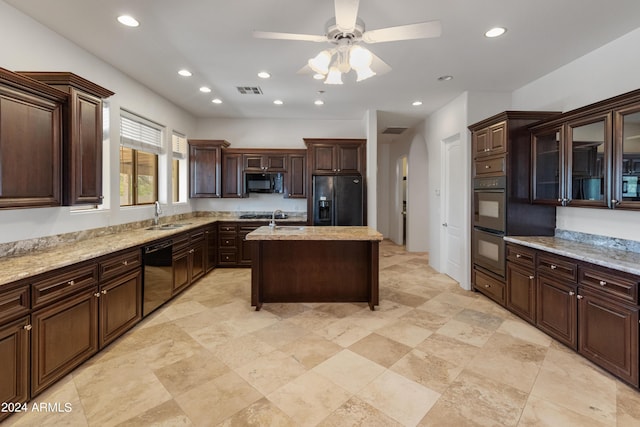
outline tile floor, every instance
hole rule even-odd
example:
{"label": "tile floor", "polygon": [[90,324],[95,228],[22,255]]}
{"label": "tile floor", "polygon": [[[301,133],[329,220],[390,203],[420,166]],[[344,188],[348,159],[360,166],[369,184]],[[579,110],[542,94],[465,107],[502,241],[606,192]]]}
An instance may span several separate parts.
{"label": "tile floor", "polygon": [[372,313],[365,304],[266,304],[259,313],[250,308],[250,269],[217,269],[36,399],[35,403],[70,403],[71,412],[31,412],[10,417],[6,425],[133,426],[519,426],[640,426],[640,394],[479,294],[462,290],[454,281],[428,267],[426,254],[407,253],[400,247],[384,241],[380,253],[380,307]]}

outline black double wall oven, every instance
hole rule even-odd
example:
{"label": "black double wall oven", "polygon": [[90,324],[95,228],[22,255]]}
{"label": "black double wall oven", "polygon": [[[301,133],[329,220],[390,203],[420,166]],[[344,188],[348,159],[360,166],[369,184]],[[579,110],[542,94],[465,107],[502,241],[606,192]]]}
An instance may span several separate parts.
{"label": "black double wall oven", "polygon": [[479,178],[474,179],[474,194],[472,243],[474,264],[483,268],[500,277],[505,277],[505,243],[503,239],[506,231],[506,176]]}

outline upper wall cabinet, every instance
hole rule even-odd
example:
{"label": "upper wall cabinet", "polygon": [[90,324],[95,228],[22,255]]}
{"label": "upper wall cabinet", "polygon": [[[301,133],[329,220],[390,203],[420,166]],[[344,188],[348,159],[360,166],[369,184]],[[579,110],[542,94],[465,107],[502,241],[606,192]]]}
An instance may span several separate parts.
{"label": "upper wall cabinet", "polygon": [[69,97],[66,93],[27,77],[0,68],[0,208],[15,208],[57,206],[61,205],[62,128],[63,106]]}
{"label": "upper wall cabinet", "polygon": [[102,111],[102,100],[113,95],[114,93],[81,77],[69,72],[19,72],[21,74],[52,86],[69,94],[68,101],[63,108],[64,118],[63,165],[63,204],[68,205],[101,204],[103,200],[102,185],[103,120]]}
{"label": "upper wall cabinet", "polygon": [[311,175],[334,175],[338,174],[345,175],[359,174],[364,176],[366,173],[366,140],[362,139],[314,139],[306,138],[304,139],[308,152],[308,165]]}
{"label": "upper wall cabinet", "polygon": [[188,140],[189,148],[189,190],[191,198],[216,198],[222,196],[221,171],[222,148],[229,147],[229,142],[222,140]]}
{"label": "upper wall cabinet", "polygon": [[532,181],[533,203],[551,204],[563,206],[600,207],[640,209],[640,195],[638,184],[640,173],[640,94],[639,90],[572,111],[546,122],[532,127],[533,171]]}

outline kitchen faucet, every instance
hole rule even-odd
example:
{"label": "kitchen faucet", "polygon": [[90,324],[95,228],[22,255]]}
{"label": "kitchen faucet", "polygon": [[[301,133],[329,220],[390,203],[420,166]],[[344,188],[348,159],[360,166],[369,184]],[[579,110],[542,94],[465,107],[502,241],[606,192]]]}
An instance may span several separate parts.
{"label": "kitchen faucet", "polygon": [[162,214],[162,210],[159,201],[155,201],[154,205],[154,225],[157,226],[159,221],[159,215]]}
{"label": "kitchen faucet", "polygon": [[270,228],[274,228],[276,227],[275,218],[277,213],[279,213],[282,215],[284,214],[282,210],[278,209],[274,211],[272,215],[272,220],[270,224],[269,225]]}

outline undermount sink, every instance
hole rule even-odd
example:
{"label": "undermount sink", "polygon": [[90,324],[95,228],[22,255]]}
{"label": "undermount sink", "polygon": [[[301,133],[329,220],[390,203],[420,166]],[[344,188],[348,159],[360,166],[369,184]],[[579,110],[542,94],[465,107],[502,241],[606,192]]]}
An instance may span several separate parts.
{"label": "undermount sink", "polygon": [[303,226],[282,226],[276,225],[275,228],[277,230],[303,230],[306,228]]}
{"label": "undermount sink", "polygon": [[167,224],[152,226],[145,229],[148,230],[164,230],[175,229],[180,228],[188,224],[188,223],[179,224],[173,223],[169,223]]}

